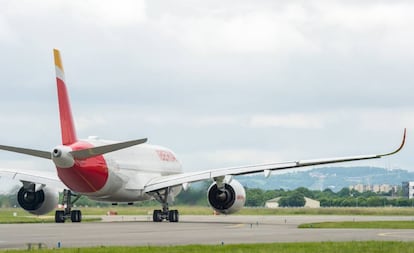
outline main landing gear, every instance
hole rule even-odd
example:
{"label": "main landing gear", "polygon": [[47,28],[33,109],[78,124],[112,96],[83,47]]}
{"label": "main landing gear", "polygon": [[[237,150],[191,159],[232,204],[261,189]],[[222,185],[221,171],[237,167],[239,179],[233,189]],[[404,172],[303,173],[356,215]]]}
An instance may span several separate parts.
{"label": "main landing gear", "polygon": [[179,220],[179,214],[178,210],[169,210],[168,207],[168,203],[166,208],[163,204],[163,210],[154,210],[153,213],[153,221],[156,222],[162,222],[163,220],[167,220],[171,222],[178,222]]}
{"label": "main landing gear", "polygon": [[[80,195],[75,195],[69,190],[64,189],[66,190],[63,191],[63,196],[62,205],[65,207],[64,210],[56,210],[55,215],[55,222],[58,223],[63,223],[68,219],[69,219],[73,222],[81,222],[82,218],[82,215],[80,210],[71,210],[73,205],[80,197]],[[72,196],[76,196],[76,197],[72,202]]]}
{"label": "main landing gear", "polygon": [[153,213],[153,221],[156,222],[162,222],[163,220],[167,220],[171,222],[178,222],[179,220],[179,214],[178,210],[169,210],[169,206],[168,201],[169,203],[169,198],[170,188],[169,188],[162,190],[162,192],[158,191],[157,190],[155,197],[162,205],[162,210],[154,210]]}

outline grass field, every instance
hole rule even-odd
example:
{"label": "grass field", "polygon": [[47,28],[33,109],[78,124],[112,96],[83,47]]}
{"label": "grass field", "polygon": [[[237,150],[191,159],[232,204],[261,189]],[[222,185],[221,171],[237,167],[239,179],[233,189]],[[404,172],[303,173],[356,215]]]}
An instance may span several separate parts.
{"label": "grass field", "polygon": [[243,215],[362,215],[391,216],[414,216],[414,208],[382,208],[384,207],[376,208],[366,208],[363,207],[359,208],[278,208],[274,209],[264,208],[245,208],[236,214]]}
{"label": "grass field", "polygon": [[[51,223],[55,222],[54,217],[54,212],[44,216],[38,216],[32,215],[20,208],[0,208],[0,224],[23,223]],[[98,218],[84,217],[83,220],[85,222],[98,221],[102,219]]]}
{"label": "grass field", "polygon": [[[309,253],[345,253],[364,252],[368,253],[372,252],[381,253],[414,253],[414,242],[399,242],[370,241],[366,242],[330,242],[308,243],[284,243],[262,244],[247,244],[225,245],[197,245],[179,246],[157,247],[153,246],[135,247],[108,247],[86,248],[76,248],[48,249],[44,249],[37,251],[47,253],[51,252],[70,253],[128,253],[132,252],[149,253],[179,253],[183,252],[198,253],[208,253],[212,252],[219,253],[265,253],[269,252],[288,253],[300,253],[304,252]],[[27,250],[21,251],[0,251],[1,252],[30,252]]]}

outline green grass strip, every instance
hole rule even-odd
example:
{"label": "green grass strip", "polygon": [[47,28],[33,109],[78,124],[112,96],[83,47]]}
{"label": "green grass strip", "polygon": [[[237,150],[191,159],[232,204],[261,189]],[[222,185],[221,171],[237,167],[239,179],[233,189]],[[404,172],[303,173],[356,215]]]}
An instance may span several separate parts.
{"label": "green grass strip", "polygon": [[300,228],[344,228],[365,229],[414,229],[414,221],[363,221],[359,222],[347,221],[342,222],[330,222],[312,223],[302,224],[297,227]]}
{"label": "green grass strip", "polygon": [[[212,252],[217,253],[263,253],[267,252],[290,253],[300,253],[304,252],[309,253],[352,253],[356,252],[399,253],[403,252],[408,253],[414,252],[414,242],[377,241],[370,241],[358,242],[355,241],[351,242],[323,242],[301,243],[284,243],[262,244],[247,244],[225,245],[199,245],[177,246],[168,246],[164,247],[154,246],[132,247],[108,247],[86,248],[73,248],[51,249],[45,249],[39,250],[39,252],[80,253],[128,253],[132,252],[149,253],[179,253],[183,252],[196,253],[208,253]],[[28,250],[20,251],[12,250],[14,251],[0,251],[1,252],[29,252]]]}

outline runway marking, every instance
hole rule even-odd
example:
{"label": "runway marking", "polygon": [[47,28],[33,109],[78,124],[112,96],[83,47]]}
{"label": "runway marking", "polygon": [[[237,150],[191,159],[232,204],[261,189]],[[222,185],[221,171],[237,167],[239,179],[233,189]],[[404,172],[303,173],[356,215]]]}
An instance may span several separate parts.
{"label": "runway marking", "polygon": [[[402,232],[391,232],[383,233],[379,233],[378,236],[384,237],[388,237],[405,238],[410,238],[410,239],[414,238],[414,231],[410,231],[404,232],[400,231]],[[407,235],[403,235],[405,234],[409,234],[409,236]]]}
{"label": "runway marking", "polygon": [[245,226],[245,224],[236,224],[227,226],[229,228],[240,228]]}

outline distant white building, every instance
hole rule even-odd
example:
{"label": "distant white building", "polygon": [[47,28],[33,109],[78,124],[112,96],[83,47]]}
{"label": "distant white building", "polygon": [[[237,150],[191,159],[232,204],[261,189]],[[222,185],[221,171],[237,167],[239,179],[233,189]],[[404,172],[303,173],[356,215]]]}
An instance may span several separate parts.
{"label": "distant white building", "polygon": [[[303,207],[310,208],[319,208],[320,206],[320,201],[319,201],[305,197],[305,206]],[[279,198],[276,198],[266,201],[265,206],[267,208],[279,208],[279,203],[278,203],[281,197],[277,197]]]}
{"label": "distant white building", "polygon": [[403,194],[404,196],[409,198],[410,199],[414,198],[414,182],[412,181],[408,181],[410,182],[402,182],[402,188]]}
{"label": "distant white building", "polygon": [[280,197],[272,199],[271,199],[265,202],[265,207],[268,208],[277,208],[279,207],[279,203],[278,203],[280,199]]}
{"label": "distant white building", "polygon": [[368,185],[359,184],[355,184],[357,185],[353,185],[348,188],[351,190],[355,190],[362,193],[363,192],[368,191],[367,186]]}
{"label": "distant white building", "polygon": [[391,191],[396,192],[397,190],[397,186],[393,186],[388,184],[367,185],[359,184],[355,184],[357,185],[353,185],[349,186],[350,191],[351,190],[355,190],[361,193],[365,192],[370,191],[377,193],[383,192],[387,192]]}

